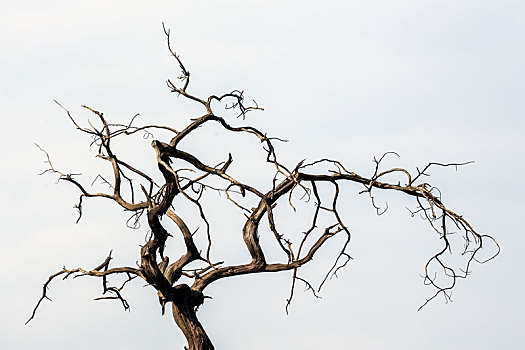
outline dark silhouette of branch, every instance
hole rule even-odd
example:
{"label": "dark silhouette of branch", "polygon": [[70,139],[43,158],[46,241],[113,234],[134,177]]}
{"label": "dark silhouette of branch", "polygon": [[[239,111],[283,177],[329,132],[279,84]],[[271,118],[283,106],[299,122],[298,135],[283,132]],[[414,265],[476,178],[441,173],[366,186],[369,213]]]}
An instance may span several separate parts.
{"label": "dark silhouette of branch", "polygon": [[[95,300],[118,299],[126,310],[130,306],[121,293],[129,281],[139,277],[156,289],[163,312],[166,304],[171,302],[175,321],[187,338],[190,349],[214,349],[196,315],[196,310],[205,300],[204,289],[212,283],[224,278],[254,273],[292,271],[291,293],[286,301],[286,312],[293,298],[296,281],[300,281],[317,297],[324,284],[352,260],[348,251],[352,236],[340,210],[340,194],[345,183],[359,183],[379,216],[388,209],[388,204],[378,206],[376,198],[380,190],[389,190],[413,198],[415,209],[411,210],[412,215],[419,214],[440,237],[443,246],[424,263],[423,282],[434,288],[433,294],[422,306],[442,294],[447,301],[458,279],[468,277],[473,262],[484,263],[499,254],[499,246],[491,236],[478,233],[467,220],[444,204],[441,193],[437,188],[424,181],[434,167],[459,167],[470,163],[429,163],[415,173],[401,167],[383,169],[382,162],[388,156],[400,156],[392,151],[372,160],[375,165],[371,176],[366,177],[348,170],[340,161],[325,158],[308,162],[304,159],[292,168],[279,162],[274,142],[284,140],[272,137],[250,125],[242,125],[248,112],[263,109],[254,101],[253,105],[245,104],[244,92],[238,90],[202,98],[189,93],[190,74],[171,46],[169,30],[164,27],[169,51],[181,71],[181,88],[168,79],[167,83],[171,91],[203,106],[202,114],[181,129],[160,125],[134,126],[136,115],[126,124],[108,123],[103,113],[89,106],[81,106],[96,118],[97,122],[88,122],[89,126],[81,126],[67,108],[55,101],[64,110],[76,129],[89,136],[99,158],[108,163],[113,178],[96,177],[91,186],[101,180],[108,192],[91,192],[80,175],[62,172],[54,166],[48,153],[37,145],[44,154],[47,167],[43,172],[58,175],[58,180],[72,183],[81,194],[75,207],[82,217],[82,201],[87,198],[100,198],[113,201],[131,214],[128,226],[138,230],[141,220],[147,222],[149,234],[140,251],[139,268],[121,267],[109,268],[111,253],[96,269],[63,269],[50,276],[28,322],[33,319],[38,308],[47,295],[48,286],[58,275],[63,278],[85,276],[101,277],[103,286],[103,295]],[[198,154],[186,151],[180,145],[201,127],[213,123],[233,135],[245,134],[260,142],[266,155],[264,161],[274,167],[274,174],[269,180],[266,188],[236,178],[229,169],[234,160],[231,153],[218,165],[206,164]],[[251,259],[242,264],[230,265],[212,261],[213,223],[209,220],[203,198],[210,195],[227,200],[246,216],[240,233]],[[114,152],[113,144],[123,137],[132,137],[141,133],[146,138],[152,138],[151,146],[155,152],[157,167],[163,180],[154,180],[159,174],[151,174]],[[288,204],[298,216],[293,194],[297,189],[301,194],[300,200],[313,207],[313,215],[302,220],[310,224],[298,239],[279,231],[278,223],[283,219],[274,208]],[[324,245],[335,237],[340,237],[338,250],[329,269],[316,287],[309,281],[298,276],[298,270],[320,253]],[[194,239],[197,223],[184,221],[180,208],[186,202],[194,209],[205,228],[207,246],[199,247]],[[282,261],[267,262],[265,252],[259,241],[263,222],[267,222],[276,248],[282,252]],[[460,251],[466,262],[463,266],[446,263],[446,256],[458,250],[449,238],[451,225],[463,234],[464,244]],[[166,243],[173,235],[181,235],[186,251],[181,257],[172,257],[165,251]],[[229,101],[224,108],[236,110],[239,118],[230,121],[216,112],[213,102]],[[109,285],[108,278],[116,274],[124,274],[128,279],[120,286]],[[490,244],[497,248],[492,257],[482,260],[479,256],[481,250]],[[153,131],[168,133],[169,137],[163,140],[154,138]],[[163,218],[170,220],[179,231],[170,232]],[[321,183],[333,187],[333,194],[320,190]],[[179,282],[182,275],[191,280],[191,285]],[[321,218],[330,220],[330,224],[321,224]],[[399,179],[387,182],[386,177]]]}

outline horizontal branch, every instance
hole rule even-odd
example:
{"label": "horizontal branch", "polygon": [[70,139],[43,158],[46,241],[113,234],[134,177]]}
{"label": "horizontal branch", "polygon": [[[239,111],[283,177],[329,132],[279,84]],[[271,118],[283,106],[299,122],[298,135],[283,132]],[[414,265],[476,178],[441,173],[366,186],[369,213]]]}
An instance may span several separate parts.
{"label": "horizontal branch", "polygon": [[107,287],[107,282],[106,277],[111,275],[120,274],[132,275],[136,276],[143,277],[141,271],[135,268],[127,267],[108,268],[111,257],[111,251],[108,256],[104,261],[104,262],[92,270],[87,270],[82,268],[68,269],[64,266],[63,269],[49,276],[48,280],[44,283],[41,296],[33,310],[30,318],[24,323],[27,324],[34,318],[39,307],[44,299],[52,300],[47,295],[49,285],[55,278],[63,275],[62,279],[64,280],[72,276],[74,278],[82,276],[90,276],[101,277],[103,280],[103,285],[104,293],[111,291],[113,292],[118,291],[117,295],[117,299],[121,300],[124,305],[128,304],[119,293],[122,288],[111,287]]}

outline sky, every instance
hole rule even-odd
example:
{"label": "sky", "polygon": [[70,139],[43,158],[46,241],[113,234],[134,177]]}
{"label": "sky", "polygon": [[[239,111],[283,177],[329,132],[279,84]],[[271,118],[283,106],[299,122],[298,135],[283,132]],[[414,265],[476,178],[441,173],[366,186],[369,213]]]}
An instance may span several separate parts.
{"label": "sky", "polygon": [[[388,203],[390,209],[379,218],[358,186],[347,185],[340,209],[352,233],[351,263],[324,287],[318,300],[299,286],[287,316],[284,307],[291,283],[289,274],[243,276],[214,283],[205,291],[210,297],[199,310],[200,319],[217,349],[377,349],[516,348],[521,344],[525,313],[522,247],[525,243],[522,232],[523,188],[525,60],[525,6],[522,1],[205,1],[91,1],[4,1],[0,15],[0,100],[3,130],[0,174],[2,187],[2,245],[0,341],[1,349],[105,349],[182,348],[187,343],[169,315],[162,316],[155,292],[137,281],[127,287],[126,295],[132,310],[126,313],[118,302],[92,300],[101,294],[100,281],[87,278],[53,281],[49,294],[53,301],[43,303],[34,320],[25,326],[47,277],[63,267],[97,266],[112,248],[115,264],[134,265],[147,230],[125,229],[126,213],[107,201],[86,201],[82,220],[75,225],[77,192],[51,175],[37,176],[46,168],[36,143],[49,152],[57,169],[80,174],[86,183],[107,170],[89,146],[90,141],[77,132],[55,100],[66,106],[83,124],[93,117],[79,106],[85,104],[104,112],[110,121],[125,122],[138,112],[140,123],[163,122],[180,129],[201,112],[197,107],[171,93],[164,82],[180,74],[167,49],[161,23],[172,29],[172,44],[192,75],[190,90],[200,97],[243,89],[248,100],[255,99],[266,111],[250,113],[245,121],[231,118],[232,123],[251,123],[270,135],[290,140],[277,146],[283,162],[292,165],[305,158],[311,160],[328,157],[340,160],[351,170],[369,177],[373,172],[373,157],[392,150],[402,157],[389,158],[384,167],[401,166],[413,171],[429,162],[475,162],[459,169],[436,169],[428,181],[440,188],[449,207],[465,216],[481,232],[493,235],[502,247],[501,254],[488,264],[474,266],[468,279],[459,281],[448,304],[438,297],[418,313],[419,306],[434,292],[421,280],[424,264],[441,243],[427,224],[407,211],[415,204],[397,193],[376,193],[378,203]],[[230,149],[239,160],[261,156],[260,144],[226,137],[213,130],[204,130],[187,149],[221,162]],[[216,225],[218,251],[237,256],[241,234],[231,229],[235,220],[221,204],[211,209]],[[303,274],[318,284],[338,247],[329,244]],[[155,159],[148,140],[138,139],[123,145],[122,150],[146,165]],[[259,181],[251,166],[235,171]],[[283,215],[282,226],[294,227]]]}

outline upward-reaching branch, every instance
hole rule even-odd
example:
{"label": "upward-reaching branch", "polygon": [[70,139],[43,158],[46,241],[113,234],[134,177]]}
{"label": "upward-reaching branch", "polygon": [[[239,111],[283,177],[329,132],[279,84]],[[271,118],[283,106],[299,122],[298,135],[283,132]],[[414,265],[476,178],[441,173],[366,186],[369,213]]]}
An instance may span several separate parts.
{"label": "upward-reaching branch", "polygon": [[[187,338],[190,349],[214,349],[196,316],[196,310],[204,301],[204,289],[215,281],[229,277],[262,272],[292,271],[292,285],[286,308],[292,300],[296,280],[303,282],[316,295],[330,277],[336,275],[351,259],[349,252],[351,234],[340,205],[340,194],[344,183],[356,183],[363,186],[361,193],[367,194],[379,216],[388,208],[376,204],[375,197],[377,190],[390,190],[414,199],[416,209],[411,214],[420,214],[440,237],[443,246],[424,263],[424,283],[434,287],[434,293],[424,305],[439,295],[450,298],[450,291],[459,279],[467,277],[474,262],[483,263],[499,254],[499,246],[491,236],[478,233],[464,217],[446,206],[438,189],[421,180],[434,167],[457,167],[470,163],[430,163],[415,173],[401,167],[382,169],[382,161],[389,155],[398,155],[394,152],[387,152],[378,159],[374,158],[375,167],[372,176],[365,177],[348,170],[340,161],[325,158],[309,162],[302,160],[294,167],[287,167],[278,160],[273,141],[282,139],[272,138],[251,125],[238,125],[239,119],[229,121],[215,111],[214,102],[229,101],[225,108],[237,110],[243,121],[247,112],[263,109],[254,102],[253,106],[245,105],[243,92],[238,90],[202,98],[188,93],[190,74],[170,44],[170,32],[163,26],[169,50],[181,71],[182,88],[168,80],[168,85],[172,91],[202,105],[205,111],[180,129],[159,125],[134,126],[135,115],[128,124],[109,123],[102,112],[87,106],[82,107],[97,116],[97,123],[89,123],[88,127],[81,126],[67,109],[61,105],[77,130],[89,136],[97,150],[97,157],[108,162],[113,176],[107,179],[100,174],[95,177],[109,187],[109,192],[91,192],[79,175],[60,171],[52,164],[49,154],[38,146],[45,155],[47,168],[43,173],[56,174],[60,180],[72,183],[80,193],[77,208],[81,217],[83,198],[102,198],[113,201],[132,214],[133,228],[139,228],[141,219],[148,224],[148,236],[140,251],[140,262],[138,268],[123,267],[109,268],[111,254],[95,269],[63,269],[50,276],[44,286],[43,292],[29,320],[34,318],[36,310],[47,295],[47,287],[57,276],[93,276],[102,278],[103,296],[97,299],[118,299],[126,310],[130,306],[120,293],[127,282],[139,276],[157,291],[163,313],[166,303],[171,302],[175,321]],[[206,164],[198,154],[180,148],[181,142],[209,123],[214,123],[231,135],[247,134],[262,143],[266,156],[260,161],[271,164],[275,172],[263,187],[235,177],[230,169],[234,159],[231,153],[222,156],[218,165]],[[211,199],[227,200],[245,215],[244,225],[238,231],[238,238],[243,240],[251,259],[242,264],[227,264],[226,259],[212,261],[214,223],[208,216],[207,200],[217,194],[225,194]],[[145,139],[152,138],[151,146],[155,152],[158,171],[155,175],[127,160],[112,147],[120,138],[136,136],[140,131]],[[301,200],[313,207],[313,214],[303,220],[309,225],[301,235],[281,233],[278,223],[284,220],[275,208],[278,204],[290,206],[297,215],[294,195],[296,189],[302,194]],[[299,275],[300,268],[310,262],[333,237],[341,237],[333,262],[317,287]],[[186,214],[181,207],[188,203],[206,227],[206,244],[199,246],[195,237],[200,223],[182,220]],[[456,253],[458,243],[451,240],[450,223],[464,234],[460,254],[464,260],[463,265],[448,263],[445,256]],[[281,260],[267,262],[267,252],[260,244],[260,236],[264,234],[270,234],[275,249],[280,252]],[[184,253],[175,259],[166,248],[167,240],[176,235],[180,235]],[[109,284],[108,277],[122,273],[129,278],[119,287]],[[484,260],[479,257],[481,250],[491,243],[496,247],[493,256]],[[153,137],[156,130],[169,134],[165,139]],[[333,188],[333,193],[322,191],[325,183]],[[175,230],[171,232],[165,217],[175,224]],[[141,151],[138,145],[130,154],[135,155]],[[181,282],[183,277],[190,281],[191,286]],[[384,180],[397,176],[397,182]],[[219,203],[213,210],[222,210]]]}

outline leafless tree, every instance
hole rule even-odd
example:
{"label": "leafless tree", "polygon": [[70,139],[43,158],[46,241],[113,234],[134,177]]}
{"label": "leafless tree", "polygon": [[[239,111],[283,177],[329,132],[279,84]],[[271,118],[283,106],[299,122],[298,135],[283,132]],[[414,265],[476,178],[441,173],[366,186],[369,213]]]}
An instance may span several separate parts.
{"label": "leafless tree", "polygon": [[[316,295],[328,279],[348,263],[351,258],[348,252],[351,234],[338,209],[341,185],[347,182],[360,184],[379,215],[384,211],[374,202],[374,194],[379,190],[395,191],[415,199],[412,215],[420,215],[441,238],[442,246],[424,265],[424,282],[434,288],[432,295],[422,306],[440,295],[448,299],[458,279],[467,277],[474,262],[484,263],[499,253],[499,246],[491,236],[478,233],[464,217],[453,211],[442,202],[440,191],[425,180],[432,167],[457,167],[467,163],[430,163],[412,173],[403,168],[382,169],[382,161],[394,152],[389,152],[376,159],[372,177],[364,177],[348,170],[338,160],[324,159],[308,162],[303,160],[290,168],[279,161],[273,144],[282,140],[270,137],[253,126],[243,126],[247,113],[263,109],[254,102],[246,105],[243,92],[238,91],[201,98],[189,92],[190,73],[170,45],[169,31],[165,30],[169,51],[181,69],[180,84],[168,79],[167,84],[171,91],[201,106],[204,112],[181,130],[162,125],[135,126],[135,117],[126,125],[109,123],[101,112],[87,106],[82,106],[96,116],[97,122],[83,127],[66,108],[62,107],[78,131],[90,136],[100,158],[108,162],[112,170],[112,179],[96,176],[111,189],[107,192],[93,192],[75,175],[57,170],[44,148],[48,168],[43,172],[57,175],[59,179],[73,184],[80,192],[77,208],[80,221],[83,201],[87,198],[102,198],[113,201],[131,213],[130,225],[138,224],[144,213],[149,227],[148,237],[140,250],[140,260],[135,267],[110,267],[111,252],[100,265],[92,269],[66,267],[50,276],[28,322],[33,319],[38,308],[47,295],[50,283],[57,277],[92,276],[102,279],[103,296],[96,299],[117,299],[126,310],[130,307],[122,292],[128,282],[138,277],[156,290],[163,313],[166,304],[171,303],[174,320],[185,336],[190,350],[215,348],[195,314],[205,299],[204,289],[215,281],[228,277],[266,272],[291,271],[291,288],[286,307],[290,305],[297,282],[303,284]],[[233,177],[229,170],[234,160],[230,154],[218,165],[205,164],[197,155],[183,150],[180,145],[200,127],[213,122],[233,135],[246,134],[260,141],[266,154],[265,161],[275,169],[265,186],[256,186]],[[232,203],[245,217],[244,226],[239,230],[252,260],[242,264],[228,265],[212,258],[212,226],[202,201],[205,192]],[[171,134],[166,141],[154,140],[150,143],[156,153],[156,161],[163,180],[155,180],[157,174],[148,174],[114,152],[113,144],[121,138],[138,135],[151,138],[156,131]],[[333,258],[333,263],[317,288],[299,274],[299,269],[311,261],[326,243],[334,237],[341,237],[338,252]],[[311,216],[303,219],[308,229],[292,238],[278,230],[275,206],[288,205],[295,210],[297,200],[311,205]],[[206,236],[207,245],[199,247],[194,239],[198,223],[188,222],[181,216],[179,207],[187,204],[196,210],[205,229],[198,234]],[[281,250],[282,262],[268,262],[258,237],[263,230],[272,235],[276,246]],[[186,253],[174,260],[165,250],[166,241],[174,235],[182,235]],[[215,112],[213,107],[227,101],[226,108],[239,112],[238,118],[230,121]],[[478,252],[489,243],[496,248],[495,254],[481,261]],[[451,239],[452,230],[462,233],[462,245]],[[114,275],[124,275],[125,281],[118,285],[110,281]],[[168,233],[165,217],[179,229]],[[462,257],[461,263],[448,259],[455,254]],[[385,178],[397,178],[388,183]]]}

